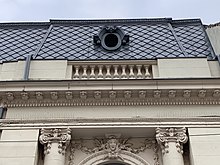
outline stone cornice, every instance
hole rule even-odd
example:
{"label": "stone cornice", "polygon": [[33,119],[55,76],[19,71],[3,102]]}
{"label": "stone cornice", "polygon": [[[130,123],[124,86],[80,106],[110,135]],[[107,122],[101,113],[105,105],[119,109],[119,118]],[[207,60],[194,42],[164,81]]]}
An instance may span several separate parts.
{"label": "stone cornice", "polygon": [[199,117],[177,118],[140,118],[136,117],[138,118],[95,118],[89,119],[85,118],[73,119],[49,119],[31,120],[9,119],[1,119],[0,122],[0,128],[3,129],[16,129],[16,128],[20,129],[21,127],[24,129],[30,129],[37,128],[35,129],[44,128],[67,128],[65,127],[72,128],[101,128],[126,127],[130,128],[143,127],[194,127],[220,127],[220,117]]}

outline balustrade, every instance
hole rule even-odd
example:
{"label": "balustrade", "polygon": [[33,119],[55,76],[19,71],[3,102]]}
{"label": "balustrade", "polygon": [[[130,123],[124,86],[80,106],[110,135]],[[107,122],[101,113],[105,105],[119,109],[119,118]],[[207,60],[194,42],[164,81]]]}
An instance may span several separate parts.
{"label": "balustrade", "polygon": [[73,69],[73,73],[72,78],[75,80],[79,80],[98,79],[150,79],[152,76],[150,69],[150,65],[144,64],[136,64],[138,65],[132,64],[87,64],[83,64],[81,65],[76,63],[72,65]]}

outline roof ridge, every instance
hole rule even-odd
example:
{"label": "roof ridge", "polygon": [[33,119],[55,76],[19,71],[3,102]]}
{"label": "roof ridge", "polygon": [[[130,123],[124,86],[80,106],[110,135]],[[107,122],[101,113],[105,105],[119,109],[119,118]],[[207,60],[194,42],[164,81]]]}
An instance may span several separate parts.
{"label": "roof ridge", "polygon": [[66,19],[67,20],[63,19],[50,19],[50,23],[119,23],[123,22],[127,23],[132,22],[167,22],[172,21],[172,18],[148,18],[150,19],[146,18],[134,18],[130,19],[78,19],[74,20],[68,19],[70,20]]}

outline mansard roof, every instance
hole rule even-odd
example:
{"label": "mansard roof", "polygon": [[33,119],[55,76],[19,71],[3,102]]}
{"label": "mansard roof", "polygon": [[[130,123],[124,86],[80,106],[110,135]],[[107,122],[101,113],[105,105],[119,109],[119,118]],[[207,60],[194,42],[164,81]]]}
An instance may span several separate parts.
{"label": "mansard roof", "polygon": [[[16,61],[21,59],[25,59],[27,55],[31,55],[33,59],[64,59],[77,61],[80,60],[131,60],[167,58],[192,57],[206,57],[213,60],[215,57],[213,50],[200,19],[173,20],[170,18],[163,18],[161,19],[127,19],[105,20],[50,20],[50,22],[8,23],[0,23],[0,61]],[[129,36],[129,42],[125,45],[114,51],[108,51],[99,46],[94,45],[94,36],[98,35],[102,29],[107,26],[113,26],[121,29],[125,35]]]}

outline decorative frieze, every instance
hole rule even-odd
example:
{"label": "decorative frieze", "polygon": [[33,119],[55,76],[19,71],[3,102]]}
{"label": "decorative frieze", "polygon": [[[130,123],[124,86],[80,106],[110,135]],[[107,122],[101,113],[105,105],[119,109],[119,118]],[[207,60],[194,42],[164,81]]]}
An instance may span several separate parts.
{"label": "decorative frieze", "polygon": [[36,92],[35,96],[36,94],[36,99],[39,100],[43,100],[43,92]]}
{"label": "decorative frieze", "polygon": [[73,93],[69,91],[67,92],[65,92],[65,96],[67,100],[71,100],[73,97]]}
{"label": "decorative frieze", "polygon": [[219,105],[220,103],[220,90],[216,89],[207,91],[208,90],[167,90],[162,90],[105,90],[99,91],[95,90],[81,91],[58,91],[60,92],[52,91],[43,91],[33,92],[29,91],[25,92],[12,92],[0,93],[1,100],[4,105],[10,107],[38,106],[98,106],[113,105],[118,106],[122,105],[123,106],[127,105],[131,106],[144,105],[204,105],[202,104]]}
{"label": "decorative frieze", "polygon": [[164,154],[169,153],[170,148],[169,147],[169,143],[172,142],[176,143],[176,148],[179,153],[183,154],[183,143],[186,143],[188,139],[187,135],[186,134],[186,128],[157,128],[156,131],[156,138],[158,143],[161,147],[163,155]]}
{"label": "decorative frieze", "polygon": [[94,94],[94,98],[97,99],[101,99],[101,91],[95,91]]}
{"label": "decorative frieze", "polygon": [[200,90],[198,93],[198,97],[203,98],[206,96],[206,90]]}
{"label": "decorative frieze", "polygon": [[[157,153],[157,145],[156,140],[150,138],[148,139],[141,139],[140,143],[143,144],[138,146],[137,146],[132,143],[132,138],[123,138],[122,139],[121,134],[107,134],[105,137],[101,138],[96,138],[92,140],[94,142],[90,143],[89,147],[85,144],[87,144],[83,139],[74,141],[73,139],[72,144],[70,148],[70,152],[68,165],[73,165],[74,163],[74,155],[76,150],[79,150],[88,155],[96,155],[100,153],[104,154],[103,155],[103,161],[106,160],[115,160],[124,161],[124,159],[122,155],[126,152],[134,155],[141,153],[148,149],[153,150],[154,154],[155,165],[159,165],[159,157]],[[93,148],[92,146],[91,148],[91,144],[94,144]]]}
{"label": "decorative frieze", "polygon": [[87,92],[85,91],[80,91],[80,98],[82,99],[86,99],[87,97]]}
{"label": "decorative frieze", "polygon": [[97,145],[92,148],[89,148],[85,146],[82,145],[84,144],[78,145],[81,147],[79,147],[81,151],[87,154],[90,154],[95,153],[101,151],[105,151],[106,153],[106,158],[110,158],[108,159],[115,158],[113,159],[121,157],[120,156],[120,151],[126,151],[131,152],[137,154],[141,152],[143,152],[147,149],[152,149],[153,145],[155,144],[155,140],[150,139],[146,139],[143,141],[143,145],[136,148],[133,145],[129,140],[131,139],[127,138],[123,138],[118,135],[107,135],[106,138],[101,138],[103,139],[97,138],[94,139],[94,144],[96,144]]}
{"label": "decorative frieze", "polygon": [[52,92],[50,93],[51,95],[51,99],[53,100],[57,100],[58,98],[58,92]]}
{"label": "decorative frieze", "polygon": [[176,96],[176,91],[174,90],[170,90],[168,93],[168,97],[171,98],[175,98]]}
{"label": "decorative frieze", "polygon": [[117,95],[116,96],[117,92],[115,91],[109,91],[109,98],[111,99],[115,99]]}
{"label": "decorative frieze", "polygon": [[64,155],[67,147],[71,139],[71,133],[70,129],[60,129],[54,128],[56,129],[41,129],[41,134],[39,138],[40,143],[44,145],[44,154],[49,154],[51,149],[52,143],[58,143],[58,147],[57,149],[58,153]]}
{"label": "decorative frieze", "polygon": [[14,100],[14,94],[12,92],[8,92],[4,95],[6,95],[7,100],[11,101]]}
{"label": "decorative frieze", "polygon": [[29,97],[27,92],[21,92],[21,99],[24,100],[28,100]]}
{"label": "decorative frieze", "polygon": [[214,90],[213,93],[213,97],[220,97],[220,90]]}
{"label": "decorative frieze", "polygon": [[152,93],[154,93],[153,97],[156,98],[160,98],[161,96],[161,91],[160,90],[156,90]]}
{"label": "decorative frieze", "polygon": [[184,90],[183,93],[183,97],[186,98],[190,98],[191,94],[191,90]]}

